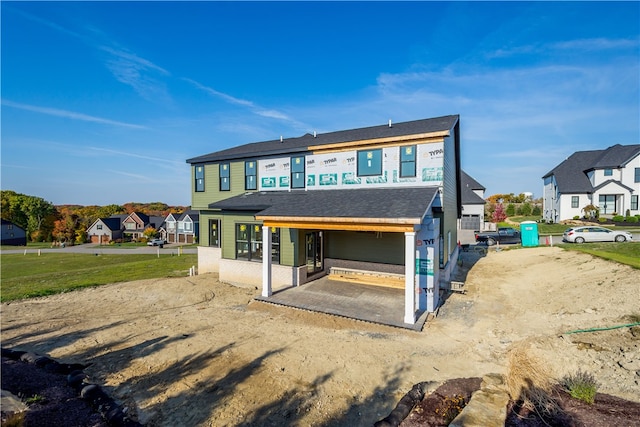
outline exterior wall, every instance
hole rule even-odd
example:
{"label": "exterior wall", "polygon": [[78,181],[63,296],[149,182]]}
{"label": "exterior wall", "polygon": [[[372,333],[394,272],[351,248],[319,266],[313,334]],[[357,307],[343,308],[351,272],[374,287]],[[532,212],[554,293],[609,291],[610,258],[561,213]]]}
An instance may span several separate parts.
{"label": "exterior wall", "polygon": [[[382,176],[357,177],[357,148],[349,151],[314,154],[307,154],[305,158],[306,190],[326,190],[383,187],[414,186],[442,186],[443,173],[442,164],[443,142],[430,142],[416,145],[416,177],[408,178],[399,178],[400,152],[400,147],[371,147],[371,149],[382,148]],[[282,156],[258,160],[258,191],[281,191],[289,189],[290,167],[291,156]],[[244,171],[241,178],[244,179]]]}
{"label": "exterior wall", "polygon": [[[586,206],[592,203],[592,198],[587,194],[561,194],[560,198],[559,209],[560,214],[558,221],[569,219],[573,219],[574,216],[584,217],[584,212],[582,209]],[[576,196],[579,198],[577,208],[572,208],[572,197]],[[597,201],[595,204],[597,205]]]}
{"label": "exterior wall", "polygon": [[208,164],[203,165],[205,181],[204,186],[204,192],[195,192],[195,167],[198,165],[191,165],[191,181],[192,209],[197,210],[206,210],[209,204],[245,193],[244,170],[244,160],[240,161],[230,162],[230,191],[219,191],[219,182],[220,176],[218,163]]}
{"label": "exterior wall", "polygon": [[1,237],[0,241],[5,245],[25,246],[27,242],[26,241],[26,231],[22,228],[14,224],[3,223],[1,226]]}
{"label": "exterior wall", "polygon": [[557,186],[554,175],[546,178],[545,177],[543,191],[543,219],[548,222],[559,222],[560,206],[559,196],[557,193]]}
{"label": "exterior wall", "polygon": [[208,273],[218,273],[220,269],[219,267],[221,256],[221,248],[213,247],[209,247],[199,246],[197,251],[198,265],[198,270],[199,274]]}
{"label": "exterior wall", "polygon": [[459,166],[455,154],[455,135],[445,138],[443,160],[444,178],[442,198],[442,202],[444,213],[441,220],[441,251],[443,255],[443,265],[447,264],[453,252],[457,247],[457,237],[458,185],[458,176]]}
{"label": "exterior wall", "polygon": [[[226,283],[241,286],[262,287],[262,263],[249,261],[230,260],[222,258],[219,262],[219,280]],[[272,285],[274,289],[296,286],[303,284],[306,280],[306,267],[295,267],[272,264]]]}
{"label": "exterior wall", "polygon": [[400,233],[386,233],[334,231],[325,232],[324,246],[325,244],[325,257],[330,258],[387,264],[404,265],[404,235]]}

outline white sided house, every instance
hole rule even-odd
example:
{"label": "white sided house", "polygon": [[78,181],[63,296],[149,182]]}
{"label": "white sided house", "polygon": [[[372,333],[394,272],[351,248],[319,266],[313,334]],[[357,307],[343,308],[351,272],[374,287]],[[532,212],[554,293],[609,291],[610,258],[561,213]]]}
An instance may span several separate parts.
{"label": "white sided house", "polygon": [[640,193],[640,144],[634,145],[615,145],[604,150],[597,150],[576,152],[544,176],[543,201],[543,220],[556,223],[561,221],[585,216],[584,208],[589,205],[597,207],[601,216],[625,215],[628,210],[632,216],[640,213],[638,201]]}
{"label": "white sided house", "polygon": [[460,173],[460,128],[459,115],[442,117],[325,133],[317,133],[248,144],[188,159],[192,172],[192,209],[199,211],[198,267],[200,272],[218,272],[221,281],[262,287],[262,298],[270,298],[275,289],[297,288],[334,272],[364,271],[393,278],[387,281],[404,290],[404,324],[414,324],[420,314],[436,310],[439,304],[439,281],[448,280],[457,260],[457,222],[461,212]]}

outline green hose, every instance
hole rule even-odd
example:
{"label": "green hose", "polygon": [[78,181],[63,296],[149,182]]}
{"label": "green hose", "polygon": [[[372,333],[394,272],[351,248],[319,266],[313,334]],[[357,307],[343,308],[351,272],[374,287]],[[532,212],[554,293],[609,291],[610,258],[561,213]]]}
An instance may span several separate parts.
{"label": "green hose", "polygon": [[568,332],[566,332],[562,335],[574,334],[575,333],[594,332],[599,331],[609,330],[627,327],[639,326],[640,322],[637,322],[633,323],[609,327],[599,328],[592,328],[588,329],[576,330]]}

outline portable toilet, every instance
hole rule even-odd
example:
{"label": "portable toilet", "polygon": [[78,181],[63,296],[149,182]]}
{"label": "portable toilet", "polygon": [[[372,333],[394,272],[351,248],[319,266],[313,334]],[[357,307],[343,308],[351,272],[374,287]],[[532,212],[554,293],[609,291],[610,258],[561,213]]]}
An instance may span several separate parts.
{"label": "portable toilet", "polygon": [[535,221],[525,221],[520,223],[521,237],[521,242],[523,247],[534,247],[538,246],[539,242],[538,225]]}

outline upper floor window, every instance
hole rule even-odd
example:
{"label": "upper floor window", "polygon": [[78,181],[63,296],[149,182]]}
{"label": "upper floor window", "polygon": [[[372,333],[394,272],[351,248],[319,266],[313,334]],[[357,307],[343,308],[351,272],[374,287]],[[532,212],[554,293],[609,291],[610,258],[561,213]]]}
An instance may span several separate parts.
{"label": "upper floor window", "polygon": [[257,190],[257,166],[255,161],[245,161],[245,190]]}
{"label": "upper floor window", "polygon": [[205,192],[204,167],[203,165],[199,165],[195,167],[195,191],[198,192]]}
{"label": "upper floor window", "polygon": [[640,181],[640,168],[635,168],[634,181],[635,183],[639,183]]}
{"label": "upper floor window", "polygon": [[297,157],[291,157],[291,178],[290,180],[292,189],[299,188],[305,188],[305,156],[301,156]]}
{"label": "upper floor window", "polygon": [[632,195],[631,198],[631,204],[630,209],[633,210],[638,210],[638,200],[639,196],[637,195]]}
{"label": "upper floor window", "polygon": [[400,177],[416,177],[416,146],[407,146],[405,147],[400,147]]}
{"label": "upper floor window", "polygon": [[357,176],[377,176],[382,175],[382,149],[376,149],[374,150],[368,150],[358,151],[357,156]]}
{"label": "upper floor window", "polygon": [[578,208],[579,206],[579,196],[571,196],[571,208]]}
{"label": "upper floor window", "polygon": [[103,228],[101,224],[99,224],[95,227],[99,230],[103,230],[101,229]]}
{"label": "upper floor window", "polygon": [[613,174],[612,169],[608,168],[609,169],[604,169],[604,176],[612,176]]}
{"label": "upper floor window", "polygon": [[220,184],[219,185],[220,191],[230,191],[230,163],[223,163],[219,165]]}

